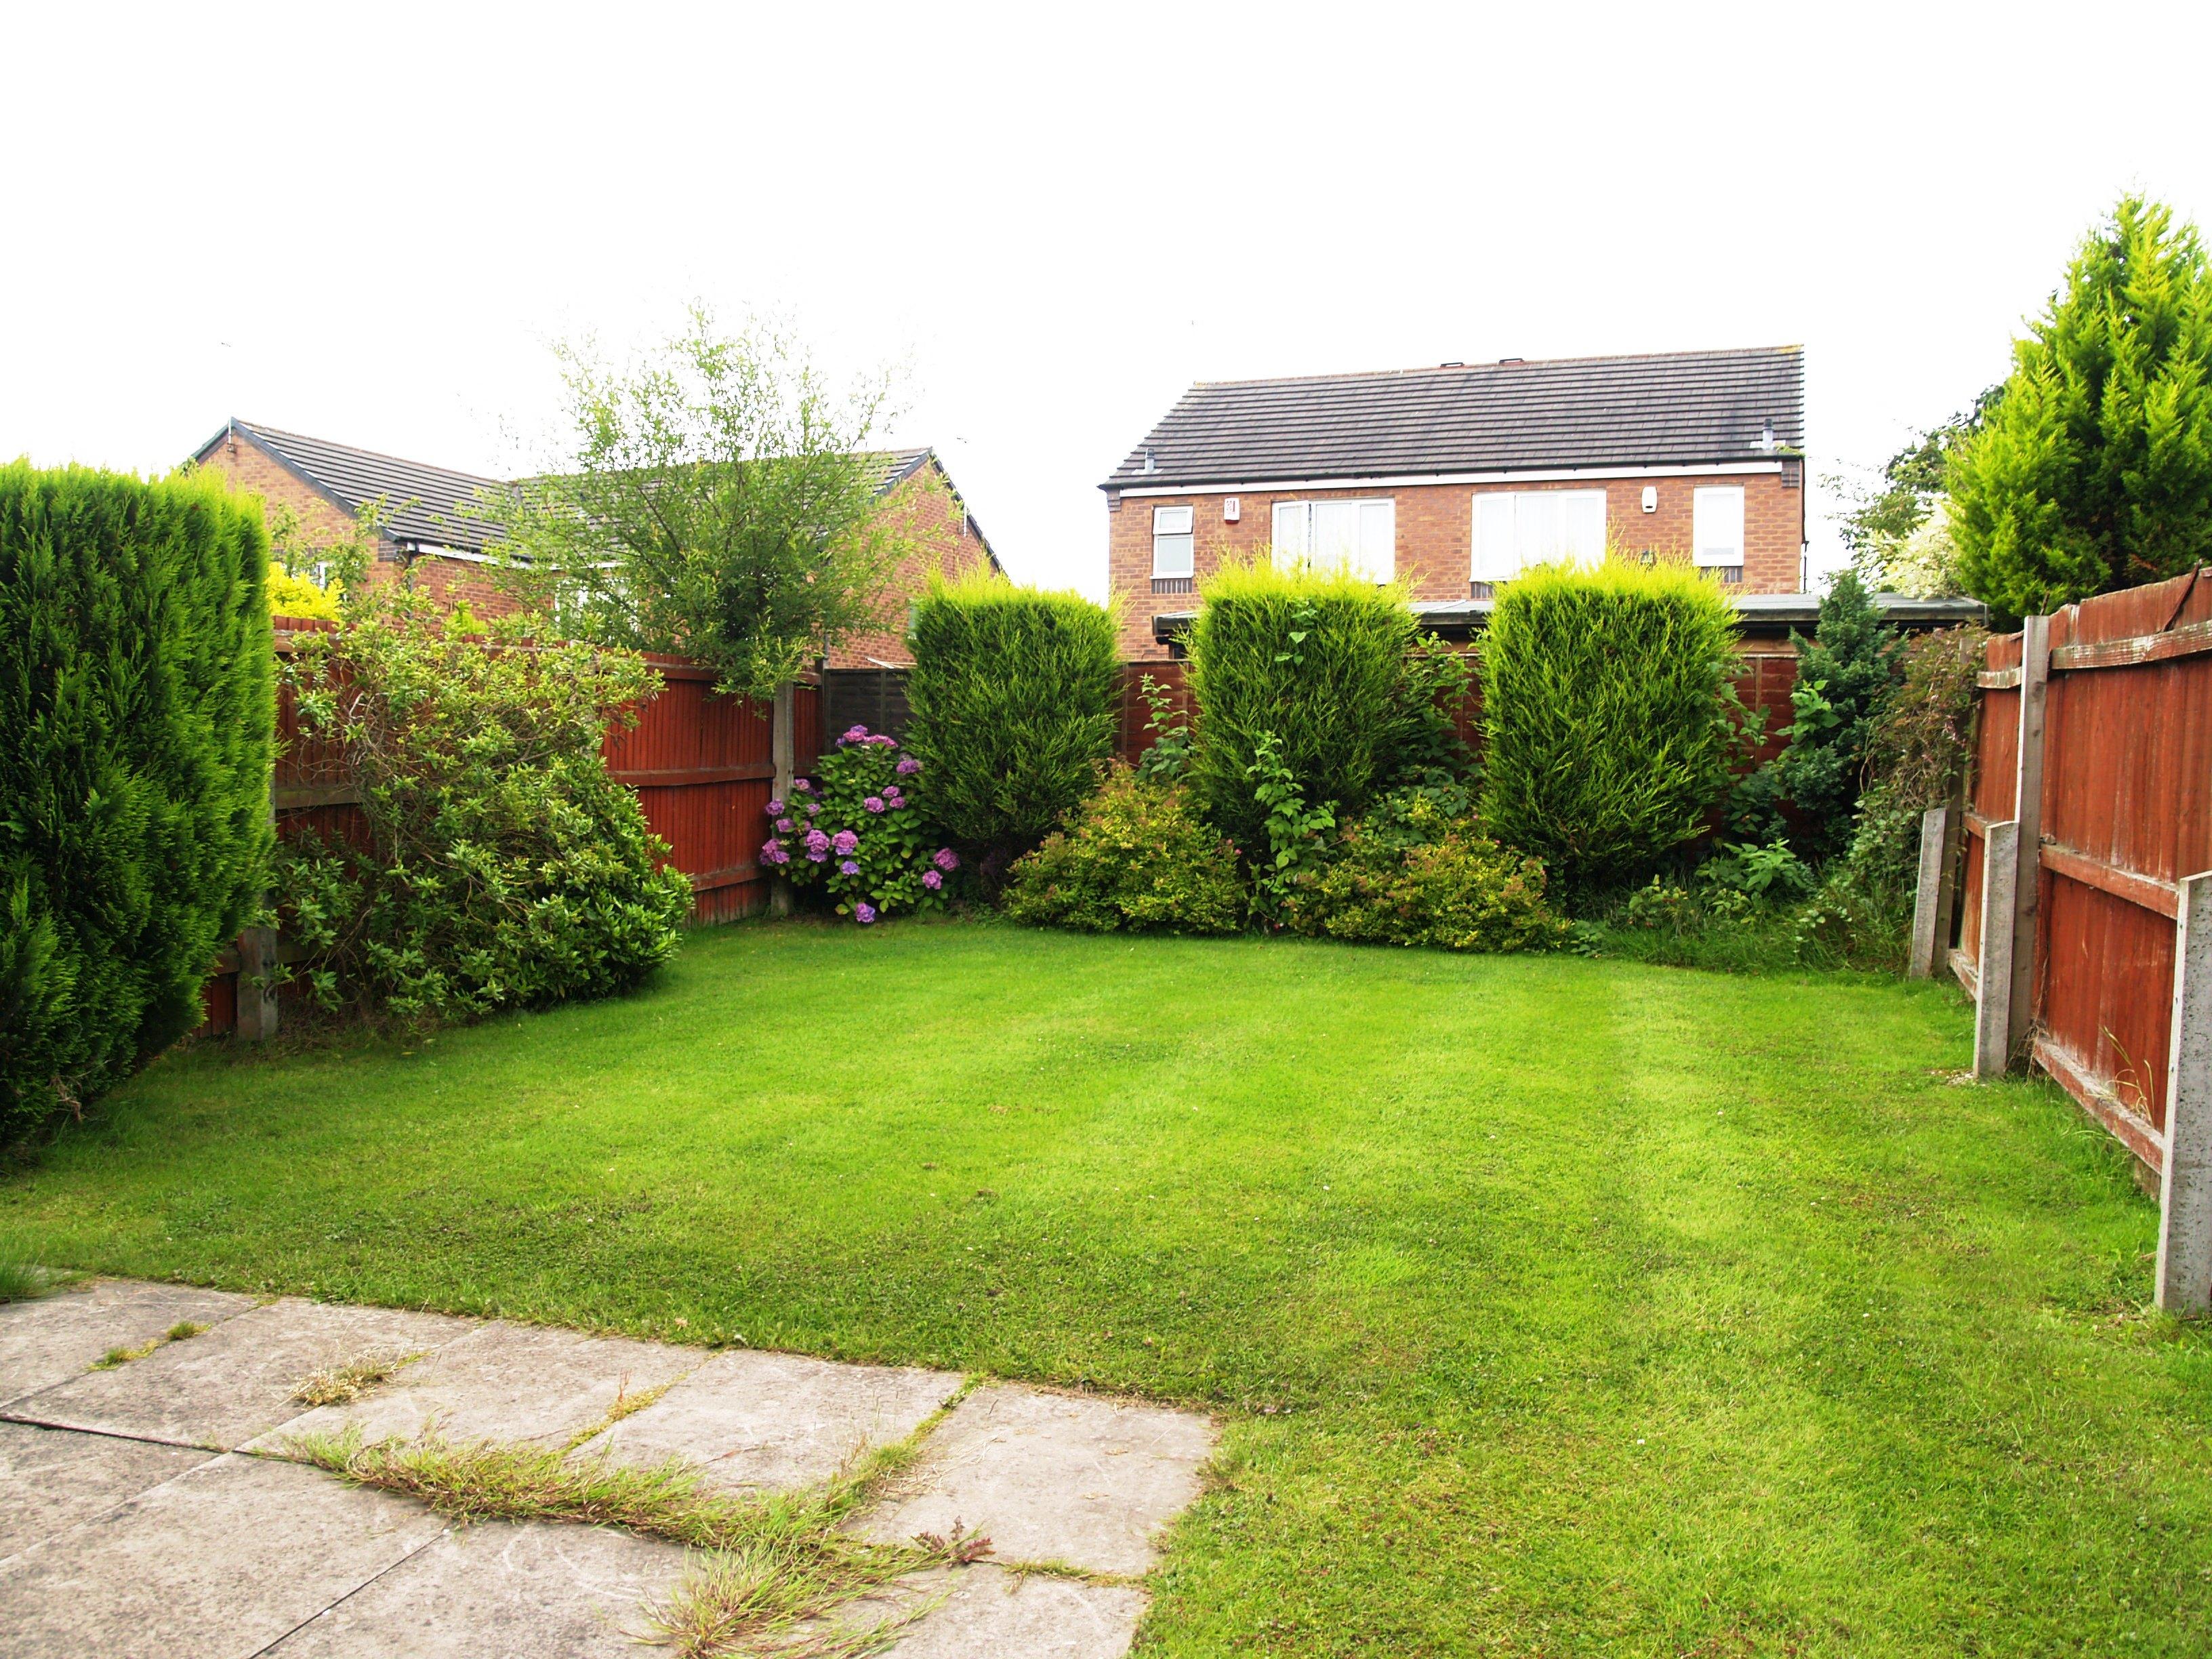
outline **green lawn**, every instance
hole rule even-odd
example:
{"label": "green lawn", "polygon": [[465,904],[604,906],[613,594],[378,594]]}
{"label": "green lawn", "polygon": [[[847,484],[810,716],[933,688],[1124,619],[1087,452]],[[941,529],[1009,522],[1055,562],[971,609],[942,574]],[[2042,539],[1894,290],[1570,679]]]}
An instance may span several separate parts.
{"label": "green lawn", "polygon": [[1473,958],[1285,942],[1093,939],[947,922],[858,930],[763,925],[700,934],[646,994],[441,1036],[246,1057],[215,1047],[166,1060],[0,1188],[0,1252],[80,1267],[994,1371],[1211,1405],[1227,1425],[1219,1480],[1174,1535],[1139,1647],[1145,1654],[2176,1654],[2212,1651],[2212,1339],[2146,1312],[2155,1214],[2112,1148],[2047,1085],[1958,1086],[1971,1018],[1951,991],[1838,978],[1734,978],[1573,958]]}

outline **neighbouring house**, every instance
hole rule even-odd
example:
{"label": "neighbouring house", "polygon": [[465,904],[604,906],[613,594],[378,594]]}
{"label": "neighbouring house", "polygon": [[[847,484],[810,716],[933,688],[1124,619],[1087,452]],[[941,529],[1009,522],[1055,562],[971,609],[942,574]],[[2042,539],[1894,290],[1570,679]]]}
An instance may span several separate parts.
{"label": "neighbouring house", "polygon": [[[195,463],[227,473],[238,485],[298,514],[308,541],[349,538],[362,507],[381,501],[380,528],[371,580],[395,580],[403,571],[442,602],[465,602],[479,616],[499,616],[514,608],[492,568],[501,527],[469,512],[481,493],[498,491],[502,481],[234,419],[193,453]],[[876,492],[886,513],[899,515],[916,546],[884,594],[879,627],[842,641],[827,659],[831,669],[905,666],[912,660],[904,647],[905,621],[914,599],[933,571],[960,574],[983,562],[997,569],[997,558],[934,451],[926,447],[876,453]]]}
{"label": "neighbouring house", "polygon": [[1194,384],[1107,479],[1109,589],[1121,600],[1126,659],[1164,659],[1193,614],[1197,584],[1224,559],[1273,554],[1337,561],[1407,586],[1417,609],[1449,633],[1475,625],[1500,582],[1540,561],[1602,558],[1607,550],[1692,562],[1741,596],[1747,612],[1764,609],[1755,597],[1803,592],[1806,519],[1803,350],[1785,347],[1440,366],[1431,368]]}

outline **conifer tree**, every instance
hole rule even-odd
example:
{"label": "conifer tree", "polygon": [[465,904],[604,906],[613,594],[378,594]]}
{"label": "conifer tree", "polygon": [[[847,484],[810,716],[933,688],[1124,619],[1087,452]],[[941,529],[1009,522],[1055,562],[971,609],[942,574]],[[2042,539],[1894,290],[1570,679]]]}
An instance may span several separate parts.
{"label": "conifer tree", "polygon": [[2194,227],[2174,225],[2170,210],[2130,195],[2119,203],[2110,222],[2085,240],[2047,313],[2014,347],[2015,366],[1983,427],[1963,444],[1951,468],[1952,523],[1966,585],[1995,608],[2016,614],[2042,613],[2092,594],[2176,575],[2212,557],[2212,270]]}

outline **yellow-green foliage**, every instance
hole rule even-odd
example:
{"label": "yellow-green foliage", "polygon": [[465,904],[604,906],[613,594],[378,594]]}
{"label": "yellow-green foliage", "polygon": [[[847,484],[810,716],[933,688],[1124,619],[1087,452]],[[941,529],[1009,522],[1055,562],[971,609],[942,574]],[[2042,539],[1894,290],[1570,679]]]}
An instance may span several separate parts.
{"label": "yellow-green foliage", "polygon": [[325,587],[272,562],[268,571],[267,587],[270,613],[274,617],[337,620],[339,613],[336,586]]}
{"label": "yellow-green foliage", "polygon": [[1545,903],[1545,872],[1541,860],[1507,850],[1483,834],[1465,789],[1449,787],[1413,787],[1393,793],[1347,829],[1321,869],[1296,884],[1285,919],[1296,932],[1343,939],[1475,951],[1543,950],[1562,944],[1567,927]]}
{"label": "yellow-green foliage", "polygon": [[1147,780],[1118,763],[1070,823],[1015,865],[1003,899],[1005,912],[1017,921],[1088,932],[1149,931],[1199,934],[1233,933],[1242,927],[1246,902],[1235,848],[1205,823],[1180,787]]}
{"label": "yellow-green foliage", "polygon": [[956,580],[937,577],[916,607],[910,637],[915,663],[906,684],[912,720],[905,746],[921,762],[920,795],[931,818],[973,854],[1005,857],[1031,846],[1089,793],[1115,742],[1118,668],[1118,635],[1112,612],[1079,594],[1018,586],[994,573]]}
{"label": "yellow-green foliage", "polygon": [[1417,723],[1408,693],[1407,662],[1417,636],[1415,620],[1401,592],[1342,571],[1251,564],[1226,565],[1204,583],[1202,605],[1189,641],[1189,681],[1200,714],[1189,776],[1212,822],[1248,850],[1267,847],[1266,813],[1255,799],[1251,773],[1263,734],[1278,738],[1280,757],[1308,804],[1360,811],[1395,769]]}
{"label": "yellow-green foliage", "polygon": [[1737,661],[1734,608],[1718,587],[1681,565],[1646,567],[1615,560],[1591,570],[1553,565],[1528,571],[1502,589],[1480,654],[1486,734],[1484,814],[1492,833],[1511,847],[1542,857],[1559,885],[1580,890],[1626,878],[1704,828],[1707,813],[1728,787],[1734,743],[1729,685]]}

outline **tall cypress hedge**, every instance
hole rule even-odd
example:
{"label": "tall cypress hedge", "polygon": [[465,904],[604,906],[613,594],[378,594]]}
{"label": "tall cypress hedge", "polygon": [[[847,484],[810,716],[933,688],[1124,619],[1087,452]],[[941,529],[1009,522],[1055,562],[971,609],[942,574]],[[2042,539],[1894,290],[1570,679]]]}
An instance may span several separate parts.
{"label": "tall cypress hedge", "polygon": [[252,902],[270,842],[267,793],[273,742],[273,662],[264,590],[270,550],[259,507],[206,477],[150,481],[76,467],[42,471],[20,462],[0,467],[0,1139],[13,1141],[115,1083],[198,1023],[200,987]]}
{"label": "tall cypress hedge", "polygon": [[1644,567],[1612,561],[1594,570],[1551,567],[1530,570],[1502,589],[1480,653],[1486,731],[1484,811],[1493,834],[1508,844],[1545,859],[1557,884],[1582,893],[1627,878],[1705,828],[1707,813],[1728,789],[1735,739],[1727,691],[1737,663],[1734,609],[1718,587],[1681,566]]}
{"label": "tall cypress hedge", "polygon": [[955,580],[936,577],[915,609],[908,641],[915,661],[906,685],[911,719],[905,746],[921,763],[920,798],[944,831],[982,861],[988,878],[1014,856],[1035,844],[1097,787],[1097,769],[1114,751],[1119,672],[1118,630],[1110,611],[1075,593],[1024,588],[992,574]]}
{"label": "tall cypress hedge", "polygon": [[1249,774],[1261,735],[1272,732],[1308,804],[1334,803],[1347,817],[1362,810],[1399,764],[1417,724],[1408,704],[1408,663],[1418,637],[1414,617],[1401,595],[1347,571],[1257,564],[1225,566],[1205,583],[1202,605],[1188,641],[1188,680],[1199,711],[1190,774],[1214,824],[1248,851],[1266,847],[1265,819]]}

